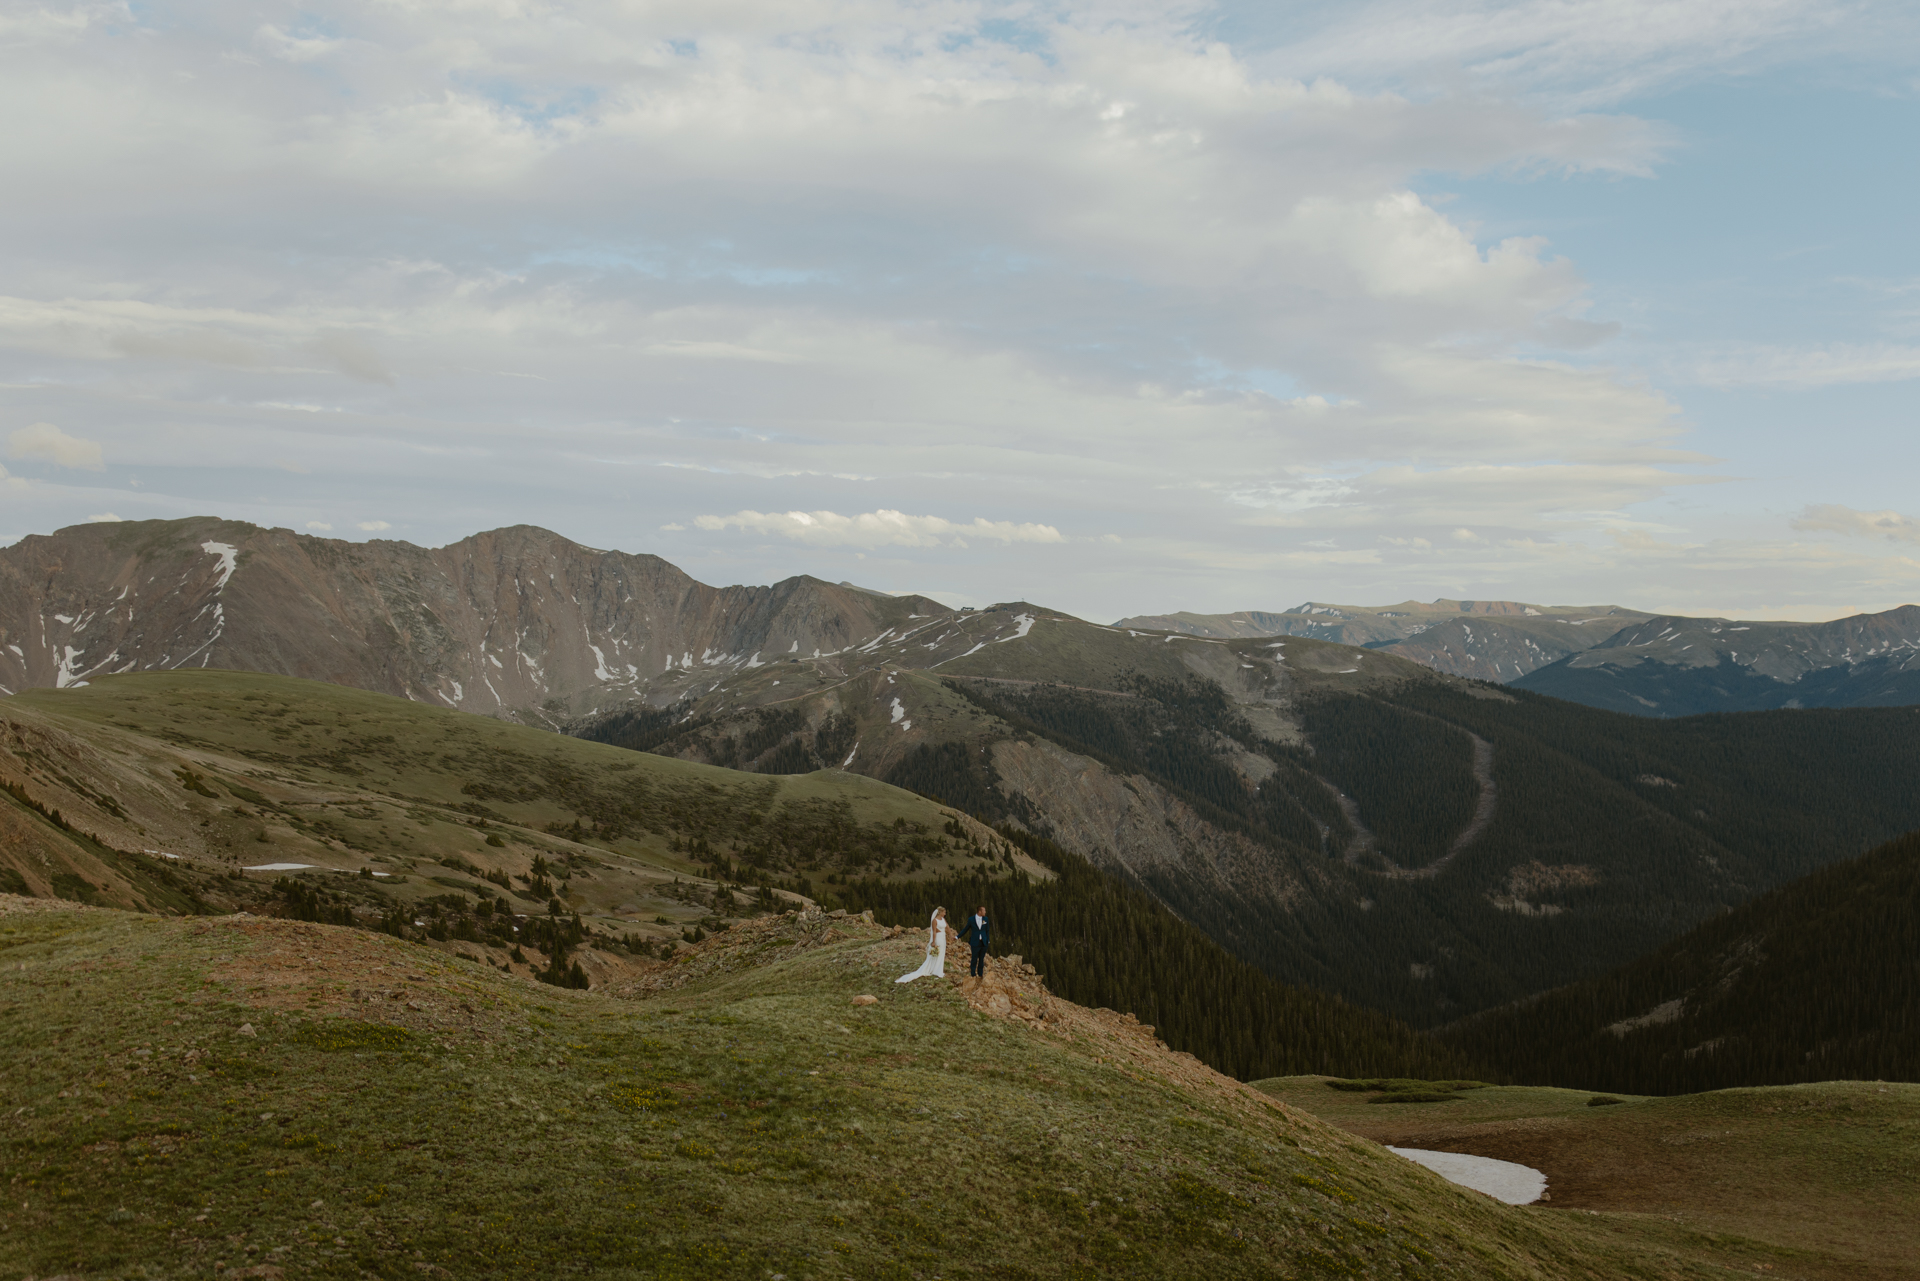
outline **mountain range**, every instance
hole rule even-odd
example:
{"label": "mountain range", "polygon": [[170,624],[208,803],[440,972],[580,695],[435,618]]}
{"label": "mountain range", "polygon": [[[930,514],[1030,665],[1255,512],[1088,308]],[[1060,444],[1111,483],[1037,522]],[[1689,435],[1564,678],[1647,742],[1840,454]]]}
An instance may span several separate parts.
{"label": "mountain range", "polygon": [[[657,558],[591,550],[525,526],[430,550],[199,520],[76,528],[0,552],[0,904],[10,957],[0,995],[22,1198],[0,1250],[16,1273],[118,1274],[130,1256],[251,1275],[431,1268],[781,1276],[936,1260],[964,1215],[995,1224],[993,1267],[1023,1274],[1035,1241],[1080,1272],[1271,1277],[1274,1260],[1322,1275],[1703,1275],[1910,1276],[1911,1087],[1772,1085],[1845,1076],[1914,1077],[1920,821],[1920,707],[1904,705],[1914,610],[1817,625],[1769,625],[1481,602],[1282,617],[1228,617],[1223,630],[1089,622],[1028,601],[965,611],[801,576],[770,587],[708,588]],[[1550,1174],[1553,1204],[1509,1212],[1255,1095],[1208,1066],[1294,1102],[1352,1097],[1413,1146],[1520,1159]],[[998,949],[981,983],[890,983],[919,959],[929,904],[992,903]],[[1621,1183],[1694,1192],[1590,1219],[1598,1169]],[[910,1157],[961,1123],[981,1169],[930,1175]],[[1605,633],[1509,681],[1471,665],[1502,664]],[[1543,693],[1550,681],[1586,682],[1632,715]],[[1673,1102],[1601,1096],[1762,1085]]]}
{"label": "mountain range", "polygon": [[[1299,615],[1364,645],[1305,635],[1234,637],[1093,623],[1025,601],[968,611],[801,576],[770,587],[708,588],[658,558],[594,550],[528,526],[495,531],[432,551],[397,542],[354,544],[209,519],[76,527],[0,550],[0,686],[79,689],[107,674],[222,667],[327,681],[718,767],[767,775],[867,776],[936,799],[971,820],[1046,840],[1160,903],[1269,975],[1432,1025],[1602,972],[1753,896],[1920,825],[1920,722],[1905,709],[1789,710],[1675,721],[1617,715],[1413,662],[1393,647],[1501,625],[1672,643],[1644,614],[1492,604]],[[803,830],[730,831],[713,849],[737,875],[797,885],[818,841]],[[1897,628],[1872,639],[1878,660],[1897,653]],[[529,787],[505,776],[471,780],[482,790]]]}
{"label": "mountain range", "polygon": [[0,690],[66,686],[103,674],[196,667],[257,671],[328,681],[481,713],[551,724],[607,701],[644,694],[673,698],[705,690],[718,675],[798,654],[838,653],[943,605],[919,597],[891,597],[801,576],[769,587],[709,588],[658,557],[590,549],[536,527],[519,526],[482,533],[436,550],[388,539],[354,543],[210,518],[78,525],[0,549]]}
{"label": "mountain range", "polygon": [[1133,616],[1115,625],[1210,637],[1308,636],[1391,653],[1447,673],[1529,689],[1563,699],[1636,715],[1674,717],[1712,712],[1811,707],[1890,706],[1920,704],[1920,607],[1909,606],[1820,623],[1766,622],[1651,614],[1612,606],[1543,606],[1510,601],[1439,600],[1375,608],[1310,602],[1287,611]]}

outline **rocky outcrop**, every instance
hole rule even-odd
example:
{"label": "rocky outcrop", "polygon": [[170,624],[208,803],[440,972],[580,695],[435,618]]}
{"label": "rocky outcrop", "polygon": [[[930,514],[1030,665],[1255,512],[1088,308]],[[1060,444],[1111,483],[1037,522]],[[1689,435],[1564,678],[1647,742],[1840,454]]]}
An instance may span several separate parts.
{"label": "rocky outcrop", "polygon": [[0,691],[77,684],[99,674],[184,667],[227,668],[316,679],[488,714],[514,714],[546,724],[634,698],[662,704],[704,692],[727,675],[787,656],[833,653],[859,646],[910,618],[949,613],[939,603],[919,597],[891,598],[802,576],[767,587],[710,588],[658,557],[592,549],[530,525],[493,530],[435,550],[389,539],[354,543],[210,518],[75,526],[0,550]]}

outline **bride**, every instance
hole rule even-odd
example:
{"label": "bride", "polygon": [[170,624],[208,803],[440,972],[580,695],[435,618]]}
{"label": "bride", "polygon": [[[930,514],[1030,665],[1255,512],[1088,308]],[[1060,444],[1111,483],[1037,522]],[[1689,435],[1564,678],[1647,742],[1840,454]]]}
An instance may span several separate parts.
{"label": "bride", "polygon": [[943,977],[946,947],[946,920],[944,907],[936,907],[931,918],[925,960],[919,968],[896,979],[896,983],[907,983],[921,977]]}

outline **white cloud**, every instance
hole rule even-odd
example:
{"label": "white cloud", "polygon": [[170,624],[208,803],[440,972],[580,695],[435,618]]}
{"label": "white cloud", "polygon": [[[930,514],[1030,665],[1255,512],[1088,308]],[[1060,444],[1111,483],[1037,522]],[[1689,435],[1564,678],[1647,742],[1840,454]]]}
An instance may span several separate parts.
{"label": "white cloud", "polygon": [[964,524],[929,515],[918,516],[883,509],[847,517],[830,511],[769,513],[742,510],[730,516],[701,515],[693,523],[702,530],[718,531],[733,527],[752,532],[771,533],[817,546],[902,547],[966,546],[966,539],[982,539],[1005,543],[1056,543],[1064,541],[1058,529],[1044,524],[989,521],[981,517]]}
{"label": "white cloud", "polygon": [[1887,57],[1887,49],[1874,47],[1900,18],[1897,4],[1827,0],[1592,0],[1574,5],[1558,0],[1374,0],[1339,7],[1340,19],[1274,53],[1274,65],[1368,78],[1403,77],[1426,68],[1435,78],[1465,74],[1485,89],[1547,93],[1568,104],[1597,104],[1731,70],[1749,72],[1821,51],[1842,51],[1866,58]]}
{"label": "white cloud", "polygon": [[[1372,3],[1286,12],[1299,37],[1261,49],[1215,43],[1209,6],[1115,0],[1040,9],[1012,0],[619,3],[426,5],[317,0],[293,16],[212,0],[185,25],[151,9],[82,5],[8,29],[0,44],[0,109],[37,127],[0,134],[10,233],[0,244],[0,382],[148,478],[156,513],[211,509],[270,523],[289,510],[400,510],[414,538],[452,539],[488,524],[532,520],[606,547],[643,530],[737,529],[761,536],[673,540],[691,571],[723,581],[807,571],[821,546],[868,550],[877,569],[968,542],[973,596],[1230,592],[1256,606],[1275,572],[1344,574],[1354,590],[1441,561],[1490,575],[1571,564],[1641,508],[1700,480],[1680,406],[1619,360],[1578,265],[1525,222],[1419,195],[1441,175],[1643,175],[1674,150],[1660,125],[1604,108],[1624,87],[1757,62],[1840,30],[1818,0]],[[32,519],[50,527],[127,498],[34,479]],[[1904,348],[1822,349],[1848,376],[1903,377]],[[1021,523],[904,512],[1020,513]]]}
{"label": "white cloud", "polygon": [[306,523],[306,528],[311,530],[327,532],[332,530],[333,526],[329,523],[318,521],[310,521]]}
{"label": "white cloud", "polygon": [[342,372],[353,378],[368,382],[392,385],[395,379],[376,350],[364,336],[340,330],[329,330],[319,334],[316,341],[318,348],[331,363]]}
{"label": "white cloud", "polygon": [[648,355],[702,359],[738,360],[780,364],[795,363],[800,358],[788,353],[765,350],[723,342],[683,340],[677,339],[648,345],[642,349],[642,353]]}
{"label": "white cloud", "polygon": [[88,515],[87,520],[92,523],[119,523],[124,519],[111,512]]}
{"label": "white cloud", "polygon": [[1840,385],[1902,381],[1920,377],[1920,346],[1893,344],[1835,345],[1818,348],[1800,349],[1765,347],[1701,362],[1696,372],[1697,380],[1707,385],[1724,387],[1753,386],[1801,389]]}
{"label": "white cloud", "polygon": [[9,435],[9,456],[18,459],[37,459],[52,462],[65,468],[99,470],[104,468],[101,444],[71,436],[52,423],[38,422],[15,430]]}
{"label": "white cloud", "polygon": [[311,62],[342,49],[347,42],[338,39],[290,34],[278,26],[264,24],[256,34],[256,42],[269,56],[292,63]]}
{"label": "white cloud", "polygon": [[1836,504],[1809,505],[1799,517],[1791,521],[1794,530],[1832,532],[1855,537],[1874,538],[1895,542],[1920,543],[1920,520],[1891,510],[1867,512]]}

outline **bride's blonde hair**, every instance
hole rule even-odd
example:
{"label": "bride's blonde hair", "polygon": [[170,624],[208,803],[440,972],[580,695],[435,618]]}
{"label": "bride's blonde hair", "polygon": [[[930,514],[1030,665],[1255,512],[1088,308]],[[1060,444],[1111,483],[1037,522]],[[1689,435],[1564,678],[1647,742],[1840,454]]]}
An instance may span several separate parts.
{"label": "bride's blonde hair", "polygon": [[945,910],[944,906],[937,906],[934,910],[934,915],[938,916],[942,916],[945,914]]}

